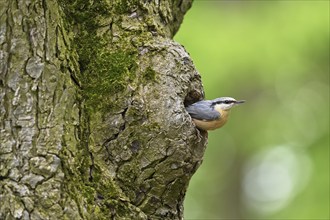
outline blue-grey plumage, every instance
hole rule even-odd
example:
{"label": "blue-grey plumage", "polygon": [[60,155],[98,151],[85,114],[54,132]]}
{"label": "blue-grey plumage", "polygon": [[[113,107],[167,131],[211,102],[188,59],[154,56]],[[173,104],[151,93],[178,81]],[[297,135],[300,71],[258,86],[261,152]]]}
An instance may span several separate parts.
{"label": "blue-grey plumage", "polygon": [[191,117],[196,119],[209,121],[210,120],[215,120],[219,118],[220,117],[220,113],[213,108],[211,108],[212,104],[212,101],[210,100],[204,100],[192,104],[192,105],[187,106],[186,109],[191,116]]}
{"label": "blue-grey plumage", "polygon": [[193,121],[199,129],[206,130],[213,130],[222,127],[227,121],[229,114],[230,109],[234,106],[238,104],[244,103],[246,101],[242,100],[238,101],[233,98],[229,97],[220,97],[222,98],[217,98],[213,100],[207,100],[199,101],[190,105],[186,107],[187,112],[191,115]]}

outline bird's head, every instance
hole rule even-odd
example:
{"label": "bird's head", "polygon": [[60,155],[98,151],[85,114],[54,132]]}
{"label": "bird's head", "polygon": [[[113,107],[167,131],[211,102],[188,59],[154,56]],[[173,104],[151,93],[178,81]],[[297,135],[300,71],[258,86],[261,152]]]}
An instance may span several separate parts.
{"label": "bird's head", "polygon": [[239,104],[241,104],[245,102],[245,100],[237,100],[233,98],[229,97],[219,97],[221,98],[217,98],[213,100],[212,99],[212,104],[214,108],[220,108],[222,110],[229,110],[233,107]]}

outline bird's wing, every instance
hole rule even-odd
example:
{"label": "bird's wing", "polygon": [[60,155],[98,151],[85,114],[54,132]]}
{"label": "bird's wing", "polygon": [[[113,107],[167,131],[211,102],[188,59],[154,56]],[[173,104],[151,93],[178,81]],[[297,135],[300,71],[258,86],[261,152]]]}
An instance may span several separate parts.
{"label": "bird's wing", "polygon": [[217,119],[221,116],[219,112],[215,110],[211,107],[211,102],[209,101],[200,101],[186,107],[186,109],[191,116],[191,117],[196,119],[208,121]]}

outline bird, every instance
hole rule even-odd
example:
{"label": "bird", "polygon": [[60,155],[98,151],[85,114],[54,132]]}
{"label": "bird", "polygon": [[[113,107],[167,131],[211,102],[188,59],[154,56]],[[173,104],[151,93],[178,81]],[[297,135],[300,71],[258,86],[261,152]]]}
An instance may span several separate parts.
{"label": "bird", "polygon": [[241,104],[245,102],[245,100],[237,100],[231,97],[221,97],[211,100],[205,100],[199,101],[187,106],[186,110],[190,115],[193,121],[197,128],[206,131],[210,130],[214,130],[223,126],[227,122],[229,114],[231,108],[237,105]]}

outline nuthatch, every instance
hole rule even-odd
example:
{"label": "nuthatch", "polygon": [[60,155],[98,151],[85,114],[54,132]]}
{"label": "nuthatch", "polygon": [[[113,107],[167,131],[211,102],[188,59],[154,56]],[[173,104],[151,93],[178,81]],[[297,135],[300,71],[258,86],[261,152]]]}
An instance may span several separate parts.
{"label": "nuthatch", "polygon": [[237,101],[233,98],[229,97],[220,97],[222,98],[217,98],[213,100],[207,100],[199,101],[190,105],[186,107],[186,109],[192,118],[193,122],[196,124],[197,128],[204,130],[213,130],[222,127],[227,121],[229,114],[230,110],[232,107],[245,102],[244,100]]}

